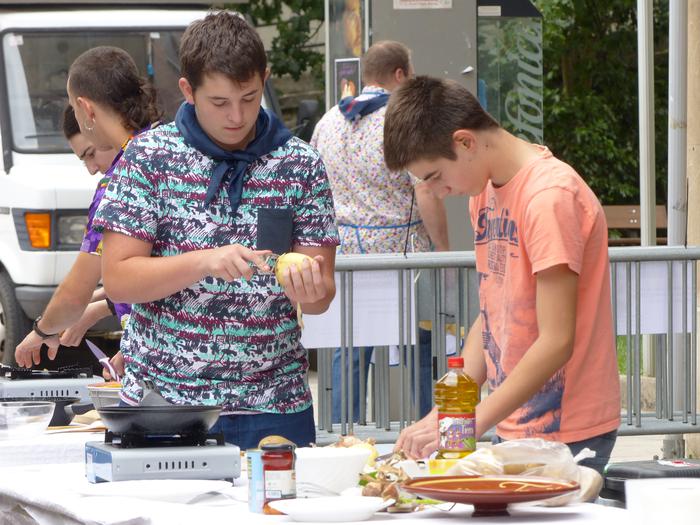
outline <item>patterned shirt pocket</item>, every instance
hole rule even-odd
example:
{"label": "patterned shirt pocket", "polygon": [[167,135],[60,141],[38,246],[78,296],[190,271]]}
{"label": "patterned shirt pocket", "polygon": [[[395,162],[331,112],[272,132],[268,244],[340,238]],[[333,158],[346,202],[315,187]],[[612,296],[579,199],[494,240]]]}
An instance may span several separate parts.
{"label": "patterned shirt pocket", "polygon": [[257,213],[257,240],[256,245],[258,250],[270,250],[274,253],[281,254],[288,252],[292,246],[293,220],[293,210],[290,208],[258,208]]}

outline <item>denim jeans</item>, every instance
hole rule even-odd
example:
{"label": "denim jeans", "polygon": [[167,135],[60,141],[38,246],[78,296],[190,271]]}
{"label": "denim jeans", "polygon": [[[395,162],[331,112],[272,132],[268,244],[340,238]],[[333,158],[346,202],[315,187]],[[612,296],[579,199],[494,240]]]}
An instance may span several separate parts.
{"label": "denim jeans", "polygon": [[264,437],[271,435],[280,435],[290,440],[300,447],[307,446],[311,443],[315,443],[316,434],[312,406],[302,412],[289,414],[274,414],[268,413],[245,415],[221,415],[209,433],[223,432],[225,441],[237,445],[242,450],[257,448],[258,442]]}
{"label": "denim jeans", "polygon": [[596,452],[596,456],[592,458],[588,458],[580,462],[579,465],[590,467],[597,471],[602,475],[605,467],[609,462],[611,454],[616,442],[617,434],[616,430],[581,441],[567,444],[575,457],[583,448],[588,448]]}
{"label": "denim jeans", "polygon": [[[374,347],[356,347],[352,349],[353,379],[353,421],[358,423],[360,410],[359,383],[360,352],[364,352],[364,365],[365,389],[366,389],[368,376],[372,354]],[[332,365],[332,423],[340,423],[341,419],[341,349],[336,349],[333,354]]]}
{"label": "denim jeans", "polygon": [[[617,430],[616,430],[584,440],[578,442],[566,443],[574,457],[582,450],[586,448],[596,452],[595,457],[582,460],[579,465],[590,467],[602,475],[604,474],[604,468],[608,463],[617,438]],[[506,441],[496,435],[492,441],[495,444]]]}
{"label": "denim jeans", "polygon": [[[421,418],[431,410],[433,404],[432,395],[432,367],[431,342],[431,331],[419,329],[419,383],[420,387],[419,400],[419,414]],[[332,365],[332,423],[339,423],[341,419],[341,349],[334,350]],[[360,351],[364,351],[359,346],[352,350],[353,368],[353,421],[358,422],[360,405],[359,386]],[[364,372],[366,392],[367,381],[373,347],[365,347]],[[366,399],[361,402],[366,403]]]}

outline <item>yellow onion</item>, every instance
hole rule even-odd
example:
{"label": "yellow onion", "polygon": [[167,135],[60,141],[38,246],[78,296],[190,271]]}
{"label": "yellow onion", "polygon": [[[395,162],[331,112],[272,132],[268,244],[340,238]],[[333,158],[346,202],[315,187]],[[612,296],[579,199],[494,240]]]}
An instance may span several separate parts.
{"label": "yellow onion", "polygon": [[[300,272],[303,267],[302,265],[305,260],[308,260],[310,265],[313,260],[310,256],[304,254],[292,252],[288,252],[278,257],[278,258],[275,264],[275,275],[280,285],[284,285],[284,281],[283,277],[286,273],[287,269],[294,265]],[[297,303],[297,318],[299,326],[303,329],[304,327],[302,316],[302,312],[301,303]]]}
{"label": "yellow onion", "polygon": [[308,260],[309,264],[314,260],[309,256],[304,254],[292,252],[288,252],[278,257],[278,258],[275,264],[275,275],[279,283],[283,285],[283,277],[286,273],[287,269],[294,265],[300,272],[303,267],[302,265],[303,261]]}

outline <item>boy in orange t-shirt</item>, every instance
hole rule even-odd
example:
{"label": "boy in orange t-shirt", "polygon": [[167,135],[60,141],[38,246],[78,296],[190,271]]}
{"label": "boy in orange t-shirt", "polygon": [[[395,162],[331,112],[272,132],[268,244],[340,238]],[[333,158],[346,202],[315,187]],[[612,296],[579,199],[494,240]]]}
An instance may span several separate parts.
{"label": "boy in orange t-shirt", "polygon": [[[610,457],[620,420],[620,393],[612,320],[606,219],[598,199],[573,168],[552,156],[548,148],[526,142],[503,130],[464,87],[451,81],[420,77],[405,82],[391,97],[385,117],[384,143],[386,164],[391,171],[409,170],[421,184],[428,184],[438,196],[470,195],[470,216],[475,232],[476,266],[479,278],[480,315],[471,327],[463,349],[465,372],[480,384],[487,380],[492,393],[477,406],[475,433],[477,438],[496,424],[497,440],[538,437],[567,443],[574,454],[587,446],[598,454],[585,463],[601,472]],[[435,407],[430,414],[402,432],[396,446],[412,457],[424,457],[437,448],[437,412]]]}

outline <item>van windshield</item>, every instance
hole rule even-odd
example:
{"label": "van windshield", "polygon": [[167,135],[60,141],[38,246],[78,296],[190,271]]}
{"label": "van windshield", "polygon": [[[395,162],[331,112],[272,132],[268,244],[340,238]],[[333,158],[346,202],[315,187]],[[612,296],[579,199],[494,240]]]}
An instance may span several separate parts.
{"label": "van windshield", "polygon": [[114,46],[124,49],[133,57],[143,76],[149,78],[158,91],[159,103],[164,112],[164,119],[171,120],[183,98],[178,88],[179,69],[178,50],[182,31],[110,31],[18,32],[4,33],[2,41],[5,77],[14,151],[30,153],[62,153],[71,151],[62,131],[62,117],[64,109],[68,102],[66,91],[68,69],[75,58],[90,48],[103,45]]}

